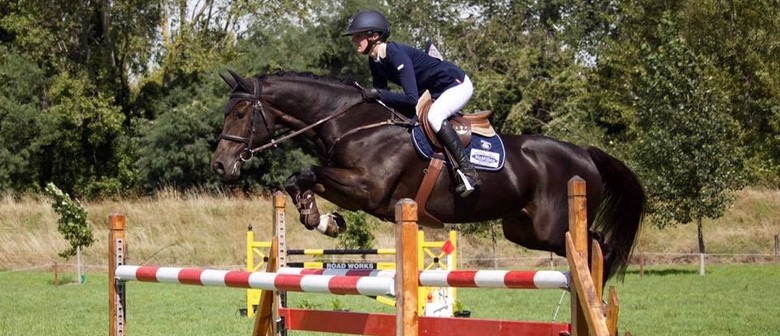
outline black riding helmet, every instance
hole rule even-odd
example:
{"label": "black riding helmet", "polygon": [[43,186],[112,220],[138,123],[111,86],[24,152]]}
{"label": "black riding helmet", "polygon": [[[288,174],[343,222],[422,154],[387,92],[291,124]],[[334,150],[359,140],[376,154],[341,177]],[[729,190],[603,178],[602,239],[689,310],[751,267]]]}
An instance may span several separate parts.
{"label": "black riding helmet", "polygon": [[380,33],[380,41],[386,41],[390,35],[390,25],[384,15],[377,11],[373,10],[362,10],[354,15],[350,23],[347,31],[342,34],[342,36],[348,36],[363,32],[374,33]]}

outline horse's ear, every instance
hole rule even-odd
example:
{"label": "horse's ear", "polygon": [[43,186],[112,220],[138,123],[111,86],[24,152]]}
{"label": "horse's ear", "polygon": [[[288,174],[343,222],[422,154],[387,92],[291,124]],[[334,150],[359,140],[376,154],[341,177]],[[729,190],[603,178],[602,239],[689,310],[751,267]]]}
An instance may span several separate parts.
{"label": "horse's ear", "polygon": [[[231,70],[227,70],[232,76],[238,87],[242,88],[244,92],[250,93],[254,93],[255,89],[255,83],[252,81],[248,80]],[[238,88],[234,86],[234,90]]]}
{"label": "horse's ear", "polygon": [[228,73],[227,73],[220,71],[219,74],[224,81],[229,85],[231,89],[235,90],[235,89],[238,85],[236,81],[234,76],[234,72],[228,69]]}

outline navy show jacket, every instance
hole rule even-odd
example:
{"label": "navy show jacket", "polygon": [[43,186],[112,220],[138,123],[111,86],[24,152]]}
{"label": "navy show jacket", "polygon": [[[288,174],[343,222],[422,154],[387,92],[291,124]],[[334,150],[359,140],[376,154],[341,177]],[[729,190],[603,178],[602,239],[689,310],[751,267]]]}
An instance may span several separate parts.
{"label": "navy show jacket", "polygon": [[[437,98],[446,90],[461,83],[465,77],[465,72],[454,64],[433,57],[411,46],[395,42],[386,42],[386,57],[378,60],[368,58],[374,87],[380,90],[380,99],[389,105],[401,107],[412,107],[416,105],[420,95],[426,90],[430,92],[433,98]],[[389,81],[403,87],[403,93],[387,91]]]}

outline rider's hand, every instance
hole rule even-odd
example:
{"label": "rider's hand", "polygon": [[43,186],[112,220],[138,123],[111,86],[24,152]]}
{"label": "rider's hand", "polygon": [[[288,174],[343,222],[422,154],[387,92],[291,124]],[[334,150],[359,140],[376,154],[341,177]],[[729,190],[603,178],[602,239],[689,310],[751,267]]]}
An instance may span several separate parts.
{"label": "rider's hand", "polygon": [[372,100],[378,100],[380,96],[380,93],[378,89],[374,88],[369,88],[371,89],[362,90],[363,99],[367,101]]}

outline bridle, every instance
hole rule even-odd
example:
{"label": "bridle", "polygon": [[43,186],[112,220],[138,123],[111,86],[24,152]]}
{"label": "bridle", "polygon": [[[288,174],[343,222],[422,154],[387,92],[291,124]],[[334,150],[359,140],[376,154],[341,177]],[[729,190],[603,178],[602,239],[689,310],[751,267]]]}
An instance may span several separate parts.
{"label": "bridle", "polygon": [[233,92],[230,97],[230,100],[225,110],[225,116],[231,111],[232,107],[240,101],[248,100],[252,102],[252,112],[250,118],[251,127],[249,136],[245,137],[222,133],[220,134],[219,139],[223,139],[244,144],[246,148],[238,155],[238,160],[245,162],[251,159],[256,151],[263,149],[251,148],[258,125],[258,115],[262,121],[267,133],[271,134],[271,130],[268,124],[268,121],[265,116],[265,111],[262,104],[261,99],[262,90],[260,84],[254,81],[254,93],[252,94],[241,92]]}

